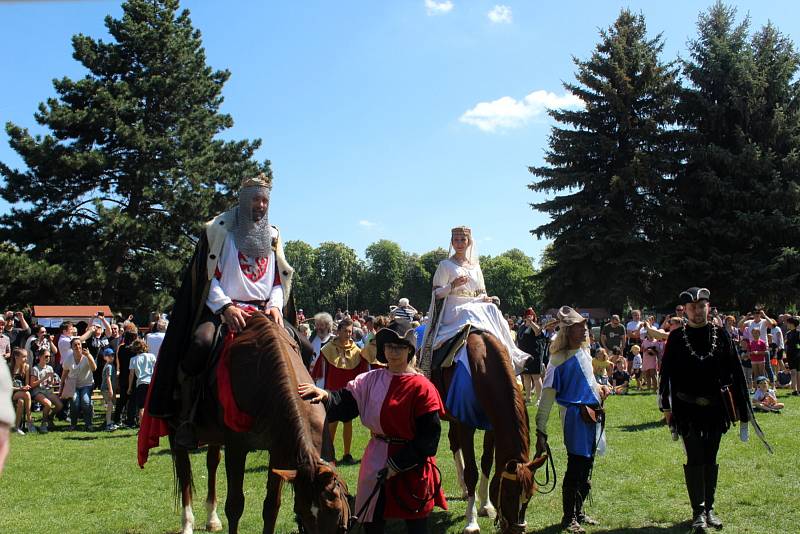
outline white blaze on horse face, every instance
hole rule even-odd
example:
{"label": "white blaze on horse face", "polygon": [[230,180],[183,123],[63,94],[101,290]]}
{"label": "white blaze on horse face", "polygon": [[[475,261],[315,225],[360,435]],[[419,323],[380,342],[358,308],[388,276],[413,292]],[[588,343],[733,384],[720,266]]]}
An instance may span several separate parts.
{"label": "white blaze on horse face", "polygon": [[310,510],[311,514],[315,520],[315,522],[318,518],[319,508],[315,503],[312,503]]}

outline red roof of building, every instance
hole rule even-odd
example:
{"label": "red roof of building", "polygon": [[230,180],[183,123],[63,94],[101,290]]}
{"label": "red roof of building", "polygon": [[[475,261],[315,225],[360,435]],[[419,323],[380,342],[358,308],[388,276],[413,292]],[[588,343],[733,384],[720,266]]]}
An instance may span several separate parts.
{"label": "red roof of building", "polygon": [[71,306],[53,306],[33,305],[33,317],[60,317],[64,318],[77,317],[93,317],[98,311],[102,311],[107,318],[113,315],[109,306],[105,305]]}

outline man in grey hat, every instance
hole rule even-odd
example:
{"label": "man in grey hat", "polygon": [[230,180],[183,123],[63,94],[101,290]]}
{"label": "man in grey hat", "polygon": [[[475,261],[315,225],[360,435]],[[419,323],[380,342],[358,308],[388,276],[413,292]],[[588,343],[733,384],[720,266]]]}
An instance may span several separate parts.
{"label": "man in grey hat", "polygon": [[562,492],[563,515],[561,527],[571,533],[584,533],[583,524],[597,525],[597,521],[584,514],[583,505],[591,488],[591,475],[595,454],[599,448],[605,448],[603,401],[610,392],[610,387],[598,385],[593,373],[585,318],[570,306],[562,306],[557,314],[560,330],[550,344],[550,358],[545,375],[541,397],[536,417],[536,455],[540,455],[547,450],[547,423],[553,403],[559,403],[563,423],[564,441],[568,454],[567,469],[563,479]]}

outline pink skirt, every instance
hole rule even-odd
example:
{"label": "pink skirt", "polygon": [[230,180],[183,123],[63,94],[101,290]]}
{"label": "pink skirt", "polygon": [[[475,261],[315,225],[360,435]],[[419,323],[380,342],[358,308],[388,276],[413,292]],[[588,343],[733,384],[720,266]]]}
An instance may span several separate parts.
{"label": "pink skirt", "polygon": [[653,370],[657,369],[658,363],[658,358],[655,356],[644,355],[643,360],[643,370],[645,371],[653,369]]}

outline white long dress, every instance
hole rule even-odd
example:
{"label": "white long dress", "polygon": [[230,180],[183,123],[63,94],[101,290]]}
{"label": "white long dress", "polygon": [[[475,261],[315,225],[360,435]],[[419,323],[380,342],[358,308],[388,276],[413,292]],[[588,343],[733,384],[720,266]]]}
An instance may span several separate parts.
{"label": "white long dress", "polygon": [[[499,308],[492,303],[485,301],[486,293],[483,275],[479,265],[459,265],[449,258],[440,262],[433,279],[433,287],[446,287],[455,279],[461,276],[468,276],[469,280],[465,284],[455,288],[445,297],[441,317],[432,347],[435,349],[454,336],[468,323],[477,329],[491,333],[501,341],[510,355],[515,374],[520,374],[528,355],[516,347],[507,322]],[[456,356],[456,361],[463,360],[469,372],[469,365],[466,356],[466,345]]]}

